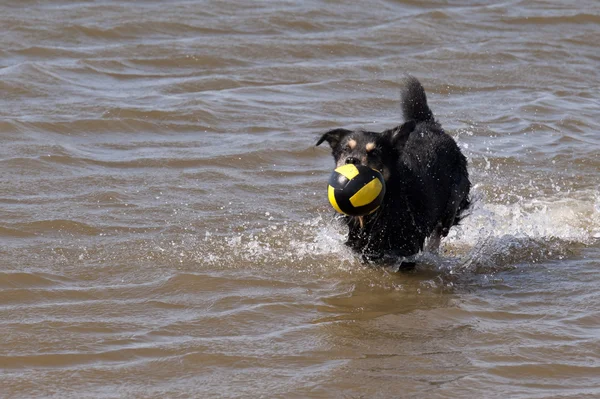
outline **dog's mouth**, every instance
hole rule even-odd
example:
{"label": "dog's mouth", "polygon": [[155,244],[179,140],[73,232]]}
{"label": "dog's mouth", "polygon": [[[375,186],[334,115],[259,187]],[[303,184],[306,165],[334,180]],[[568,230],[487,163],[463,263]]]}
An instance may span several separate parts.
{"label": "dog's mouth", "polygon": [[364,227],[364,216],[357,216],[357,218],[359,222],[360,228],[363,229]]}
{"label": "dog's mouth", "polygon": [[390,169],[384,166],[380,166],[382,167],[375,169],[377,170],[381,173],[383,177],[385,182],[387,183],[390,177]]}
{"label": "dog's mouth", "polygon": [[355,224],[358,223],[359,227],[362,229],[364,229],[369,217],[374,217],[377,213],[378,208],[377,210],[367,215],[357,216],[353,216],[352,219],[353,219]]}

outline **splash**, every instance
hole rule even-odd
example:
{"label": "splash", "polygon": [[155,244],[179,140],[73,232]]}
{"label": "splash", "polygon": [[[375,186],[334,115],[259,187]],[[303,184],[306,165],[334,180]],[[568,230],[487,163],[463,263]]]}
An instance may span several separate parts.
{"label": "splash", "polygon": [[[458,226],[452,229],[448,237],[444,240],[439,254],[422,253],[413,258],[426,269],[450,273],[490,273],[510,269],[523,264],[533,264],[548,260],[561,260],[570,257],[581,248],[598,241],[600,234],[600,194],[594,190],[558,194],[547,198],[521,198],[510,203],[497,203],[485,199],[475,186],[474,193],[475,201],[470,215]],[[309,273],[325,275],[333,271],[351,273],[359,269],[362,264],[357,256],[344,245],[346,231],[327,214],[304,221],[272,222],[258,229],[247,228],[234,233],[206,234],[193,251],[194,260],[211,267],[222,268],[273,270],[289,270],[295,273]]]}
{"label": "splash", "polygon": [[[463,251],[460,268],[485,271],[506,268],[521,263],[535,263],[547,260],[562,260],[582,246],[593,244],[600,236],[600,196],[597,190],[587,190],[574,193],[561,193],[549,198],[521,198],[517,201],[507,204],[487,202],[481,199],[476,201],[470,214],[458,228],[453,229],[444,244],[443,250],[450,253]],[[475,187],[475,196],[479,195]]]}
{"label": "splash", "polygon": [[344,244],[345,238],[343,232],[335,223],[331,223],[331,218],[319,215],[315,218],[301,222],[295,222],[285,221],[281,223],[272,223],[267,227],[259,229],[250,229],[230,235],[217,235],[207,232],[199,248],[196,252],[198,262],[222,268],[228,265],[235,268],[241,267],[266,269],[271,268],[289,268],[298,271],[312,271],[333,264],[339,269],[348,269],[354,264],[358,262],[356,258]]}

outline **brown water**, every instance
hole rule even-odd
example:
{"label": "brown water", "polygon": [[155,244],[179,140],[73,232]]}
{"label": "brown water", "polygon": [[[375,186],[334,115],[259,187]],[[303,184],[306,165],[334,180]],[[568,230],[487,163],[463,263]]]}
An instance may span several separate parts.
{"label": "brown water", "polygon": [[[112,398],[305,397],[383,398],[394,397],[461,398],[600,398],[600,205],[599,176],[600,116],[600,3],[596,1],[432,1],[424,5],[413,0],[365,2],[337,1],[273,2],[198,1],[144,2],[3,1],[0,13],[0,397]],[[381,130],[400,123],[399,81],[405,71],[419,77],[428,91],[431,108],[469,158],[475,204],[471,216],[444,241],[441,255],[419,254],[417,273],[403,274],[364,266],[343,246],[344,231],[334,224],[324,188],[333,163],[326,149],[313,147],[320,132],[335,127]]]}

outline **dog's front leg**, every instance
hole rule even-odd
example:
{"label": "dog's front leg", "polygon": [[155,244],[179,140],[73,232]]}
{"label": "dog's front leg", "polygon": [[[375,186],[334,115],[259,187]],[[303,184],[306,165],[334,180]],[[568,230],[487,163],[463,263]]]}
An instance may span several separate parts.
{"label": "dog's front leg", "polygon": [[428,238],[425,247],[425,251],[437,254],[439,252],[439,248],[441,243],[441,239],[443,235],[443,227],[441,223],[439,223]]}

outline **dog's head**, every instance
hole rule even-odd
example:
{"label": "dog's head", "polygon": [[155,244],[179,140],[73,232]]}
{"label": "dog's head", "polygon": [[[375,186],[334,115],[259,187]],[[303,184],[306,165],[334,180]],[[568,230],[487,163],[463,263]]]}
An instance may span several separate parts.
{"label": "dog's head", "polygon": [[364,165],[381,172],[387,182],[391,174],[391,170],[395,167],[395,163],[407,140],[411,132],[415,129],[416,123],[413,121],[409,121],[395,128],[386,130],[380,133],[364,131],[353,131],[345,129],[333,129],[323,134],[316,144],[317,146],[325,141],[329,142],[336,165],[336,168],[345,164],[359,164]]}

